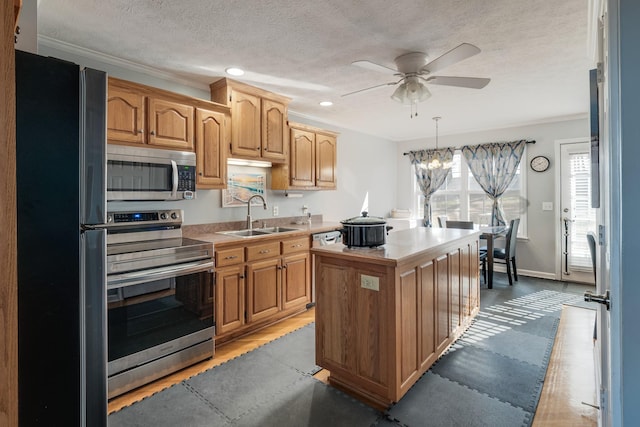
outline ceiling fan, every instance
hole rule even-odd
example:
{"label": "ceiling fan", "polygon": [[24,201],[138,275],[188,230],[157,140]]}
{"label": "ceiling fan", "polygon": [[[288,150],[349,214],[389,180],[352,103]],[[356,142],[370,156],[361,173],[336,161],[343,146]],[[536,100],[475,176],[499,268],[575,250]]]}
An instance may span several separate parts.
{"label": "ceiling fan", "polygon": [[395,58],[397,69],[391,68],[365,60],[356,61],[351,64],[364,68],[388,74],[401,78],[399,80],[382,84],[341,95],[344,97],[387,86],[394,86],[400,84],[392,94],[391,98],[401,103],[413,105],[428,99],[431,95],[424,83],[478,89],[484,88],[490,81],[488,78],[442,76],[434,76],[433,74],[446,67],[480,53],[480,48],[465,42],[427,63],[427,55],[422,52],[411,52]]}

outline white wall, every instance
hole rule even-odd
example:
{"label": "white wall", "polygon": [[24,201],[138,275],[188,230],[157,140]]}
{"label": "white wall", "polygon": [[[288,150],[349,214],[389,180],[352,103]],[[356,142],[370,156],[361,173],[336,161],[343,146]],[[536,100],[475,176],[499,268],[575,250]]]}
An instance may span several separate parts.
{"label": "white wall", "polygon": [[[555,205],[556,196],[559,186],[555,181],[555,168],[557,167],[555,155],[555,145],[558,140],[585,137],[589,135],[589,126],[588,117],[583,119],[564,121],[454,135],[439,135],[438,147],[460,147],[464,145],[525,139],[536,140],[536,144],[527,144],[526,157],[523,162],[527,167],[527,192],[528,206],[527,210],[528,230],[528,239],[520,240],[518,244],[517,263],[519,271],[528,271],[543,277],[555,277],[556,259],[560,255],[556,253],[556,240],[560,238],[555,231],[555,221],[559,221],[560,214]],[[408,157],[402,154],[407,151],[435,147],[435,138],[426,138],[397,144],[398,194],[398,206],[409,209],[413,204],[412,195],[412,172]],[[551,159],[551,168],[543,173],[533,173],[528,166],[529,160],[536,155],[544,155]],[[542,201],[554,202],[554,211],[542,211]]]}

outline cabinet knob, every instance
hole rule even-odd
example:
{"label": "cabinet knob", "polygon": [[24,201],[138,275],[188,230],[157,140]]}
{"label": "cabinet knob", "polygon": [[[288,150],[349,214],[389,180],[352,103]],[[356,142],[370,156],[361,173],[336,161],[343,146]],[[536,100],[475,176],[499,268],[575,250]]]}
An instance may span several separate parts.
{"label": "cabinet knob", "polygon": [[152,131],[151,130],[150,135],[155,135],[155,133],[156,132]]}
{"label": "cabinet knob", "polygon": [[139,129],[137,132],[141,134],[144,133],[144,129]]}

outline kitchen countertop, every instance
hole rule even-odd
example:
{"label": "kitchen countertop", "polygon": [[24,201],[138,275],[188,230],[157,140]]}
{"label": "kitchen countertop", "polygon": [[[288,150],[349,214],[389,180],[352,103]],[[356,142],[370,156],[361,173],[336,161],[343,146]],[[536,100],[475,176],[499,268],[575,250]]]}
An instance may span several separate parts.
{"label": "kitchen countertop", "polygon": [[[295,231],[261,235],[259,236],[243,237],[221,234],[220,231],[230,231],[223,229],[217,231],[211,230],[212,226],[193,226],[187,227],[183,234],[186,237],[213,243],[214,245],[214,251],[216,246],[255,242],[260,240],[273,239],[274,237],[283,238],[287,238],[299,236],[309,235],[326,231],[330,231],[342,228],[342,224],[338,222],[312,221],[312,224],[277,224],[279,226],[299,229]],[[257,229],[260,227],[253,227]]]}
{"label": "kitchen countertop", "polygon": [[397,264],[411,256],[422,255],[430,251],[472,236],[480,237],[480,231],[461,229],[418,227],[391,233],[386,236],[386,245],[374,248],[365,248],[357,247],[349,248],[345,245],[341,244],[322,246],[311,248],[312,253],[316,253],[324,255],[338,255],[363,260],[368,260],[384,264]]}

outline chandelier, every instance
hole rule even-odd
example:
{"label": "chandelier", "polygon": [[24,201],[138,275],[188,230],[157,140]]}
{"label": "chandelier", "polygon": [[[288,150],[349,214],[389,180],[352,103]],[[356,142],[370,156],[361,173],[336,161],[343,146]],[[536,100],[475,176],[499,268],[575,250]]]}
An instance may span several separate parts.
{"label": "chandelier", "polygon": [[427,164],[427,169],[431,170],[436,169],[448,169],[452,167],[452,162],[441,159],[441,155],[438,151],[438,122],[441,118],[440,115],[432,118],[436,124],[436,144],[435,151],[431,159]]}

